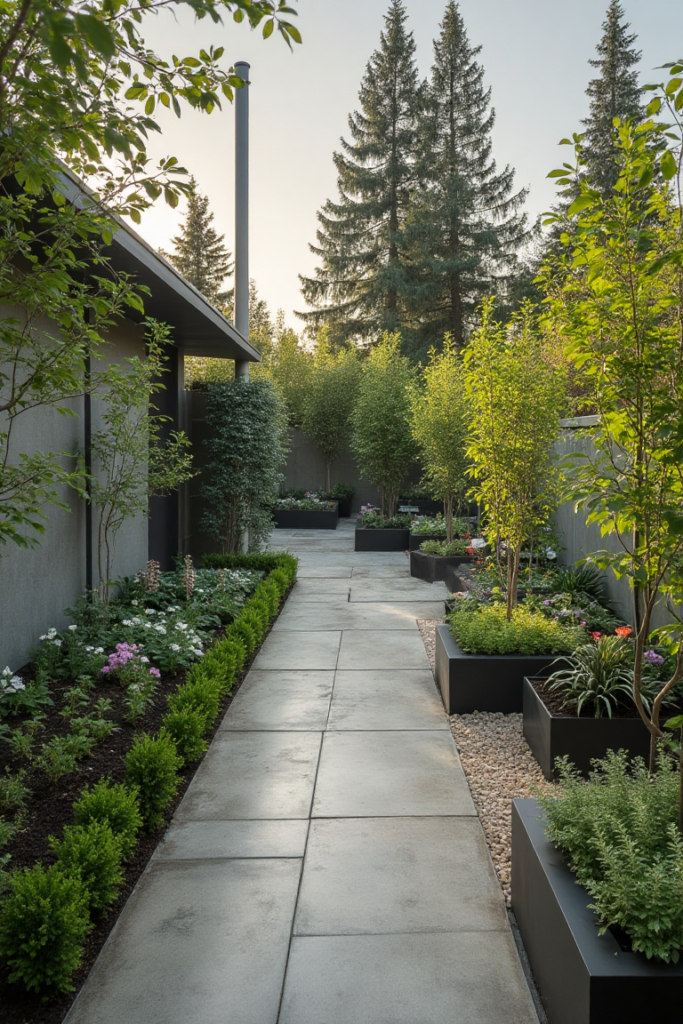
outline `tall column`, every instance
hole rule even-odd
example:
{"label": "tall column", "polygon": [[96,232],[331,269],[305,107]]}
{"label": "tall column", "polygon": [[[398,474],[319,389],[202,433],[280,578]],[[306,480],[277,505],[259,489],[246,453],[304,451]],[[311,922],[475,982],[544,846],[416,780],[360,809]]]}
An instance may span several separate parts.
{"label": "tall column", "polygon": [[[234,320],[237,331],[245,340],[249,341],[249,84],[235,90],[235,237]],[[245,360],[235,360],[235,376],[249,380],[249,362]],[[236,74],[244,80],[249,81],[250,65],[244,61],[237,61],[235,65]]]}

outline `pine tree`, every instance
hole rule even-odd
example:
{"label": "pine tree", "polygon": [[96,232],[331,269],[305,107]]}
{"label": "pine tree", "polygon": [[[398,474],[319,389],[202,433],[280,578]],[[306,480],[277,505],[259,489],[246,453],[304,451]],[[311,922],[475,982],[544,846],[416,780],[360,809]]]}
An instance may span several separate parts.
{"label": "pine tree", "polygon": [[229,303],[232,291],[220,291],[226,277],[232,274],[231,254],[224,243],[224,235],[219,236],[212,224],[215,215],[209,209],[209,199],[198,192],[196,180],[191,176],[186,217],[179,234],[173,238],[174,253],[162,253],[183,276],[203,294],[211,303],[220,308]]}
{"label": "pine tree", "polygon": [[590,82],[587,91],[590,101],[590,116],[582,122],[585,127],[584,153],[587,163],[587,175],[590,181],[606,195],[612,190],[618,175],[613,119],[640,118],[644,115],[636,68],[642,53],[634,49],[637,34],[628,34],[629,24],[623,22],[624,12],[620,0],[611,0],[603,27],[603,35],[597,47],[597,58],[590,60],[590,65],[599,71],[599,77]]}
{"label": "pine tree", "polygon": [[495,111],[490,107],[491,89],[484,86],[484,68],[476,60],[481,48],[470,44],[458,4],[452,0],[447,5],[439,36],[434,43],[434,59],[420,135],[422,191],[416,196],[408,230],[411,260],[409,277],[412,353],[423,357],[432,344],[441,347],[445,333],[450,333],[457,348],[464,344],[478,304],[485,295],[504,288],[517,262],[517,251],[529,236],[525,215],[521,212],[528,190],[513,191],[514,170],[508,166],[499,173],[491,153]]}
{"label": "pine tree", "polygon": [[309,247],[322,261],[313,278],[301,277],[303,296],[313,311],[300,314],[315,334],[320,326],[329,325],[332,346],[351,338],[362,342],[376,339],[385,331],[392,331],[401,326],[405,218],[415,182],[414,158],[420,89],[414,58],[415,46],[412,34],[406,30],[406,14],[402,0],[391,0],[379,46],[368,63],[359,91],[360,110],[348,117],[352,142],[341,139],[342,150],[333,155],[338,175],[339,201],[327,201],[319,213],[318,244]]}

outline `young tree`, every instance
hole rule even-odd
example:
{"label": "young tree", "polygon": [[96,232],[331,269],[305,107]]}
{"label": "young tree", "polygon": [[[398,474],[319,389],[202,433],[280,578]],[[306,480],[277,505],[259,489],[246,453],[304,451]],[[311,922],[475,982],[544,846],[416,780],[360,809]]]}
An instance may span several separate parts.
{"label": "young tree", "polygon": [[281,469],[286,457],[286,415],[270,381],[261,379],[248,382],[239,379],[228,382],[211,385],[208,392],[206,422],[213,435],[204,441],[209,451],[200,493],[206,506],[201,526],[222,545],[225,553],[240,552],[244,535],[248,530],[250,547],[256,548],[266,539],[272,526],[272,507],[283,479]]}
{"label": "young tree", "polygon": [[583,156],[586,161],[586,173],[591,184],[606,196],[611,192],[619,176],[619,146],[615,137],[614,118],[642,120],[644,112],[636,68],[642,53],[634,48],[637,36],[628,32],[629,24],[624,22],[624,10],[620,0],[610,0],[603,26],[603,35],[597,47],[597,57],[589,62],[598,72],[598,77],[590,82],[587,91],[590,101],[589,117],[583,121],[585,128]]}
{"label": "young tree", "polygon": [[410,406],[409,389],[414,380],[416,371],[408,359],[400,354],[400,335],[385,333],[377,345],[372,348],[363,367],[356,404],[351,418],[352,426],[351,446],[357,460],[360,474],[380,488],[382,511],[385,515],[394,515],[400,487],[417,455],[417,448],[410,429]]}
{"label": "young tree", "polygon": [[536,326],[532,310],[526,305],[506,328],[494,319],[492,299],[484,303],[480,326],[473,334],[465,353],[467,395],[471,412],[470,434],[467,451],[472,463],[470,474],[475,483],[474,495],[485,512],[487,538],[499,553],[503,544],[507,553],[507,617],[511,619],[517,600],[520,560],[523,542],[531,539],[546,522],[557,500],[557,468],[554,463],[553,445],[558,433],[564,395],[564,367],[556,364]]}
{"label": "young tree", "polygon": [[350,440],[350,422],[356,400],[361,371],[361,365],[355,348],[345,348],[333,353],[327,339],[327,332],[323,329],[319,336],[315,352],[312,370],[304,393],[302,429],[318,446],[324,455],[327,467],[326,480],[326,490],[331,491],[331,464]]}
{"label": "young tree", "polygon": [[271,381],[279,397],[284,404],[289,425],[293,428],[300,428],[304,419],[306,398],[313,369],[313,355],[302,344],[298,336],[292,329],[285,326],[284,313],[280,310],[277,315],[274,335],[268,349],[264,354],[263,363],[255,365],[253,377],[265,377]]}
{"label": "young tree", "polygon": [[463,347],[481,297],[508,283],[516,266],[518,249],[530,237],[525,215],[520,212],[529,190],[513,190],[514,170],[508,166],[500,173],[491,154],[495,112],[490,108],[491,90],[484,85],[484,68],[476,59],[482,48],[471,46],[458,5],[452,0],[447,5],[439,37],[434,43],[434,59],[420,131],[420,177],[425,185],[414,196],[406,234],[411,258],[408,269],[410,324],[409,342],[416,355],[421,355],[432,345],[440,346],[445,333],[450,333],[458,350]]}
{"label": "young tree", "polygon": [[468,434],[469,412],[465,391],[464,368],[451,336],[447,334],[441,353],[432,347],[420,384],[413,387],[410,392],[411,430],[419,448],[424,471],[423,484],[436,498],[443,499],[448,541],[453,541],[453,512],[464,500],[468,487],[467,470],[469,463],[466,452]]}
{"label": "young tree", "polygon": [[420,90],[414,58],[415,45],[411,34],[405,29],[406,15],[402,0],[391,0],[379,47],[369,60],[359,93],[361,110],[348,117],[352,142],[342,141],[342,151],[333,155],[338,175],[339,201],[327,201],[319,213],[318,244],[309,247],[321,260],[313,278],[300,277],[303,296],[313,311],[299,314],[316,334],[320,326],[328,325],[332,344],[349,339],[365,342],[377,339],[383,331],[397,331],[403,318],[401,286],[405,256],[404,233],[406,215],[415,181],[414,159]]}
{"label": "young tree", "polygon": [[224,243],[224,235],[219,236],[213,226],[214,214],[209,210],[209,198],[198,192],[196,180],[192,176],[189,181],[189,191],[187,197],[187,212],[179,234],[172,239],[174,249],[173,253],[162,252],[178,271],[215,306],[222,309],[231,299],[232,291],[221,291],[226,277],[232,276],[233,268],[230,252]]}
{"label": "young tree", "polygon": [[147,353],[144,359],[130,358],[123,365],[107,367],[107,381],[98,397],[98,405],[101,409],[102,427],[92,434],[93,474],[90,483],[91,499],[96,509],[99,595],[104,605],[108,605],[117,535],[124,523],[134,517],[148,514],[150,497],[168,494],[192,477],[190,443],[184,433],[172,431],[165,440],[161,434],[169,418],[158,414],[150,403],[150,396],[164,388],[159,378],[166,371],[164,347],[168,342],[168,328],[153,321],[147,321]]}
{"label": "young tree", "polygon": [[[660,722],[662,703],[683,674],[683,366],[683,234],[681,222],[681,146],[664,149],[666,128],[651,121],[641,124],[626,122],[615,132],[618,176],[615,188],[606,195],[581,177],[581,140],[576,136],[577,160],[575,171],[558,177],[561,185],[574,181],[578,196],[569,213],[576,221],[562,265],[549,269],[544,282],[552,304],[552,324],[566,341],[570,360],[591,378],[599,424],[590,431],[595,453],[577,460],[570,478],[570,497],[588,512],[587,521],[599,524],[602,535],[613,539],[612,549],[596,552],[594,562],[628,581],[633,592],[634,662],[634,695],[638,710],[651,735],[651,768],[655,762],[656,747],[663,734]],[[647,710],[643,698],[647,648],[660,639],[675,658],[674,670]],[[666,100],[670,119],[678,122],[679,140],[682,128],[679,111],[683,108],[682,63],[674,64]],[[653,633],[653,614],[659,601],[669,614],[669,625]],[[648,108],[649,115],[659,114],[664,102],[657,96]]]}

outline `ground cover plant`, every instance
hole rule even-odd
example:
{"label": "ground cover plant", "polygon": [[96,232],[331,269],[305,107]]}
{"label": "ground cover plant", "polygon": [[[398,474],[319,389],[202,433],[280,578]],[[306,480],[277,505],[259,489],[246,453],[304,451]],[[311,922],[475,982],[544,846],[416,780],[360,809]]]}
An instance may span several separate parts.
{"label": "ground cover plant", "polygon": [[508,618],[507,607],[503,604],[466,607],[467,601],[459,600],[454,609],[448,613],[447,620],[453,636],[461,649],[468,655],[559,655],[572,653],[579,642],[579,631],[574,627],[565,627],[541,614],[519,606],[515,610],[512,618]]}
{"label": "ground cover plant", "polygon": [[332,511],[337,505],[337,500],[326,500],[312,493],[300,498],[288,496],[281,497],[276,500],[273,507],[278,510],[324,511]]}
{"label": "ground cover plant", "polygon": [[473,551],[469,546],[469,542],[464,539],[457,539],[450,542],[446,540],[442,541],[434,540],[423,541],[418,550],[423,553],[440,557],[448,557],[464,555]]}
{"label": "ground cover plant", "polygon": [[366,506],[361,508],[361,512],[359,518],[359,525],[368,529],[410,529],[411,523],[411,515],[407,513],[390,516],[386,516],[379,510]]}
{"label": "ground cover plant", "polygon": [[[296,574],[296,560],[286,555],[218,556],[196,571],[187,560],[172,573],[161,573],[153,562],[144,574],[126,581],[105,611],[84,603],[73,629],[47,631],[36,652],[41,667],[4,676],[6,692],[0,699],[0,995],[7,1021],[61,1021],[70,1000],[68,993],[90,965],[158,839],[160,826],[169,818],[231,692],[263,638]],[[105,627],[113,644],[86,650]],[[121,639],[141,631],[142,644]]]}
{"label": "ground cover plant", "polygon": [[[447,531],[445,518],[440,512],[433,516],[420,516],[413,518],[411,525],[411,533],[415,535],[427,535],[441,537],[447,537]],[[453,538],[458,538],[476,536],[476,524],[470,520],[465,518],[454,517],[452,521]]]}
{"label": "ground cover plant", "polygon": [[675,763],[665,752],[659,755],[656,772],[652,775],[640,758],[631,766],[624,752],[610,752],[604,761],[597,762],[588,783],[568,764],[558,760],[559,788],[538,797],[546,816],[548,838],[565,854],[569,866],[593,899],[593,906],[600,919],[602,933],[611,927],[627,939],[627,947],[663,962],[678,962],[683,944],[683,844],[677,822],[679,781]]}

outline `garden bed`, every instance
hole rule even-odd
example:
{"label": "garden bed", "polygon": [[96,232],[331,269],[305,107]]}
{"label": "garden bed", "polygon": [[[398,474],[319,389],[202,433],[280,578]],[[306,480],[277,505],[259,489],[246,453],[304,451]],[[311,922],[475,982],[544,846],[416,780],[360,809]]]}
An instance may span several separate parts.
{"label": "garden bed", "polygon": [[465,563],[469,563],[473,560],[471,555],[440,556],[432,555],[415,550],[410,550],[410,575],[428,582],[445,581],[450,571]]}
{"label": "garden bed", "polygon": [[536,800],[514,800],[512,814],[512,906],[533,972],[551,1021],[568,1024],[680,1024],[683,1004],[683,964],[666,964],[650,961],[643,955],[624,950],[611,931],[599,936],[597,916],[589,908],[591,898],[565,864],[562,854],[545,837],[541,809]]}
{"label": "garden bed", "polygon": [[385,552],[404,551],[408,549],[410,533],[408,529],[386,529],[357,526],[355,532],[354,551],[372,551]]}
{"label": "garden bed", "polygon": [[448,714],[467,714],[477,711],[510,713],[523,711],[523,680],[525,676],[534,676],[542,672],[556,659],[556,655],[468,655],[461,650],[447,625],[438,625],[436,631],[436,679]]}
{"label": "garden bed", "polygon": [[310,510],[298,509],[273,509],[273,515],[276,528],[285,529],[328,529],[333,530],[337,528],[339,516],[339,506],[337,503],[333,509]]}
{"label": "garden bed", "polygon": [[409,540],[408,550],[413,551],[417,551],[422,543],[426,541],[444,541],[446,538],[445,533],[441,534],[416,534],[410,533]]}
{"label": "garden bed", "polygon": [[608,750],[625,749],[631,756],[649,757],[650,735],[635,707],[630,713],[598,718],[587,715],[578,717],[562,707],[562,699],[544,687],[543,680],[524,678],[523,697],[524,735],[546,778],[553,779],[555,760],[566,755],[581,773],[587,776],[594,758],[604,758]]}

